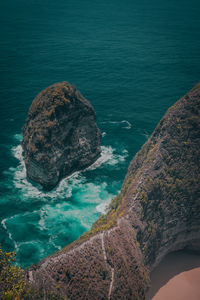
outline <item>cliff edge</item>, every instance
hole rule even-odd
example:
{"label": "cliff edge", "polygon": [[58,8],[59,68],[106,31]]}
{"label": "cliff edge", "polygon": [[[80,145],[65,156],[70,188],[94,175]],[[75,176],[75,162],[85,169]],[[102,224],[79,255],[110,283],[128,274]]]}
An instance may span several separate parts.
{"label": "cliff edge", "polygon": [[187,248],[200,251],[200,195],[199,191],[200,173],[200,95],[200,83],[169,109],[149,139],[132,161],[130,165],[120,193],[111,203],[107,215],[102,215],[98,221],[92,227],[91,231],[69,246],[42,261],[36,267],[27,269],[27,277],[32,286],[41,287],[44,291],[49,290],[68,299],[145,299],[145,293],[149,285],[149,274],[166,254],[172,251]]}
{"label": "cliff edge", "polygon": [[62,178],[91,165],[100,155],[101,150],[100,145],[100,132],[96,124],[96,116],[94,110],[91,105],[80,93],[75,87],[66,82],[62,82],[53,85],[42,91],[34,100],[29,110],[27,119],[23,131],[23,139],[22,144],[24,152],[27,175],[31,180],[41,184],[45,190],[49,190],[56,186]]}

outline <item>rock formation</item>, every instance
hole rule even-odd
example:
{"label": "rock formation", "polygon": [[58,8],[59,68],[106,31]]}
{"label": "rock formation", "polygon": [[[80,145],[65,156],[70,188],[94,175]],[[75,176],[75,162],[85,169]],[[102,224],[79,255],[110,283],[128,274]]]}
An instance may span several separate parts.
{"label": "rock formation", "polygon": [[200,83],[170,108],[149,139],[132,161],[130,165],[120,193],[110,204],[110,209],[107,215],[102,215],[94,225],[90,232],[84,235],[77,241],[42,261],[36,266],[27,270],[27,277],[33,286],[39,286],[44,290],[49,290],[72,300],[76,299],[145,299],[145,293],[149,284],[149,274],[165,255],[171,251],[186,248],[200,251],[200,197],[199,193],[200,171],[200,91]]}
{"label": "rock formation", "polygon": [[42,185],[47,190],[52,189],[64,177],[71,174],[75,171],[80,170],[92,164],[99,156],[101,151],[100,146],[100,132],[96,124],[96,116],[94,110],[91,105],[80,93],[76,88],[66,82],[62,82],[53,85],[42,91],[35,99],[30,107],[27,120],[23,130],[24,138],[22,144],[24,152],[27,174],[30,179]]}

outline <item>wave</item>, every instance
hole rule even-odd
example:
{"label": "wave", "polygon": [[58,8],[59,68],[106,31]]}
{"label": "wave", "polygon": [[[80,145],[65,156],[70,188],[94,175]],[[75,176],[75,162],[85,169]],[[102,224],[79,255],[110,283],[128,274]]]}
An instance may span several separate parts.
{"label": "wave", "polygon": [[114,195],[111,197],[110,197],[98,205],[96,207],[96,211],[102,214],[105,214],[110,203],[114,197]]}
{"label": "wave", "polygon": [[45,225],[45,221],[47,216],[47,212],[43,207],[40,211],[40,219],[38,223],[40,227],[41,230],[47,229]]}
{"label": "wave", "polygon": [[16,241],[14,240],[11,233],[8,229],[6,225],[6,223],[8,219],[6,218],[1,221],[2,226],[7,233],[9,237],[9,239],[13,242],[14,246],[14,249],[17,250],[18,248]]}
{"label": "wave", "polygon": [[[12,153],[19,162],[18,166],[15,168],[11,167],[7,173],[18,192],[21,201],[34,201],[42,200],[43,204],[48,203],[51,198],[51,203],[58,201],[58,197],[61,201],[61,199],[66,200],[72,197],[73,190],[79,190],[82,186],[83,188],[88,184],[93,184],[91,191],[92,194],[96,194],[95,189],[96,185],[92,183],[88,183],[84,172],[94,170],[100,167],[114,166],[120,163],[123,163],[128,155],[128,152],[125,148],[120,154],[115,152],[117,151],[110,146],[102,146],[102,152],[98,160],[92,165],[86,169],[82,171],[73,173],[72,175],[63,179],[56,188],[49,192],[44,192],[39,185],[32,184],[31,182],[27,180],[26,173],[26,169],[24,160],[23,155],[23,151],[21,145],[18,145],[12,148]],[[41,228],[45,229],[45,220],[47,212],[43,208],[40,212],[40,219],[39,224]],[[99,207],[97,210],[98,212],[104,211],[104,208]],[[15,138],[20,139],[20,135],[15,135]]]}
{"label": "wave", "polygon": [[126,120],[122,120],[121,123],[126,124],[128,125],[126,126],[124,126],[123,129],[128,129],[128,130],[132,128],[132,126],[130,122]]}
{"label": "wave", "polygon": [[[41,200],[44,206],[38,210],[39,216],[40,214],[39,226],[41,230],[46,229],[45,224],[46,218],[49,213],[46,204],[62,201],[68,201],[72,196],[76,198],[76,194],[84,203],[84,197],[87,197],[91,203],[95,201],[94,198],[98,199],[96,210],[97,212],[104,213],[107,205],[115,195],[105,194],[102,198],[99,195],[106,192],[106,183],[104,182],[99,185],[94,182],[87,182],[85,171],[92,171],[101,167],[114,166],[125,161],[128,155],[128,151],[125,149],[118,154],[115,149],[110,146],[102,146],[102,151],[100,156],[95,163],[83,171],[75,172],[70,176],[63,179],[56,188],[49,192],[46,192],[42,190],[41,186],[33,184],[27,180],[26,173],[26,169],[21,145],[18,145],[12,148],[12,153],[19,162],[18,166],[15,168],[11,167],[7,175],[10,175],[13,183],[19,194],[20,201],[25,202],[36,201]],[[21,140],[21,135],[15,135],[15,138]]]}
{"label": "wave", "polygon": [[105,123],[114,124],[120,124],[123,126],[120,128],[124,129],[127,129],[128,130],[132,128],[132,124],[128,121],[127,120],[123,120],[121,121],[112,121],[102,122],[102,124],[107,124]]}
{"label": "wave", "polygon": [[65,198],[70,198],[72,195],[72,190],[73,186],[78,184],[84,179],[82,178],[84,171],[91,171],[104,165],[108,165],[113,166],[117,165],[119,163],[124,162],[129,153],[125,148],[120,154],[116,153],[116,150],[110,146],[101,146],[102,151],[100,156],[94,164],[82,171],[78,171],[67,177],[61,180],[59,184],[56,188],[49,192],[44,192],[41,186],[33,184],[27,180],[25,163],[23,156],[23,150],[21,144],[12,148],[12,152],[15,158],[19,161],[19,165],[15,168],[10,167],[9,171],[13,174],[13,179],[14,185],[17,189],[22,191],[25,197],[36,197],[41,199],[48,198],[55,199],[59,196]]}
{"label": "wave", "polygon": [[19,142],[21,142],[23,138],[22,134],[15,134],[14,137],[15,140]]}
{"label": "wave", "polygon": [[53,237],[52,235],[49,239],[49,244],[50,242],[51,246],[52,244],[56,251],[57,249],[58,251],[62,249],[62,247],[55,244]]}
{"label": "wave", "polygon": [[88,166],[87,170],[93,170],[101,166],[106,163],[107,165],[111,165],[113,166],[121,162],[125,161],[125,160],[128,155],[128,152],[125,148],[121,153],[121,154],[116,153],[115,154],[116,150],[110,146],[103,146],[101,147],[102,151],[100,156],[95,163],[93,163],[89,168]]}
{"label": "wave", "polygon": [[[12,148],[12,152],[15,158],[19,161],[19,165],[15,168],[10,168],[9,171],[14,174],[13,175],[13,179],[14,185],[17,189],[22,191],[24,196],[27,197],[33,197],[41,198],[45,197],[50,198],[55,198],[58,196],[57,193],[63,193],[63,196],[69,198],[71,195],[72,190],[71,190],[70,186],[66,185],[64,181],[61,181],[60,185],[57,188],[50,192],[45,192],[43,191],[41,186],[39,185],[34,185],[30,182],[27,180],[25,163],[24,161],[23,154],[23,150],[21,145]],[[68,178],[70,179],[77,176],[77,173],[74,173],[73,175]]]}

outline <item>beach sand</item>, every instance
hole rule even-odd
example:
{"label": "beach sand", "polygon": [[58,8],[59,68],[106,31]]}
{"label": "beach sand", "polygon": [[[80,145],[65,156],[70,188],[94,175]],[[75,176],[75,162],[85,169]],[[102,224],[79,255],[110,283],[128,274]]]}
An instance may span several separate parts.
{"label": "beach sand", "polygon": [[181,251],[177,251],[166,256],[163,260],[155,269],[151,274],[151,286],[149,290],[146,295],[146,300],[170,300],[200,300],[200,255],[195,254],[190,252]]}
{"label": "beach sand", "polygon": [[200,300],[200,268],[196,268],[189,271],[183,272],[181,274],[177,275],[170,280],[166,285],[161,288],[153,298],[153,300],[167,300],[171,299],[182,300]]}

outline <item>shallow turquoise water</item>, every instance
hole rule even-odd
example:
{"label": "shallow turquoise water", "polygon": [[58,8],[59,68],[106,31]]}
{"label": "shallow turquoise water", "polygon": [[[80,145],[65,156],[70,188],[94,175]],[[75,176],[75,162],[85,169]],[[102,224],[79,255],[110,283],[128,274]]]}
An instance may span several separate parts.
{"label": "shallow turquoise water", "polygon": [[[5,250],[15,250],[17,254],[17,262],[25,267],[56,251],[77,238],[84,232],[88,230],[109,202],[119,191],[129,163],[132,158],[149,136],[169,106],[192,87],[200,79],[200,37],[199,1],[173,0],[163,1],[153,0],[119,1],[59,0],[55,2],[51,0],[28,0],[10,0],[0,2],[1,37],[0,42],[0,77],[1,81],[0,98],[1,103],[0,118],[1,129],[0,134],[0,242]],[[27,181],[20,144],[21,138],[21,128],[25,121],[30,104],[38,92],[49,85],[64,80],[73,83],[92,104],[97,114],[97,121],[103,135],[102,142],[102,157],[93,167],[62,181],[58,187],[49,193],[45,193],[37,186]]]}

